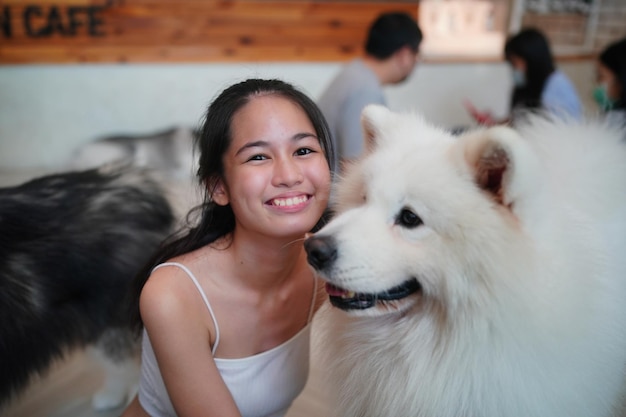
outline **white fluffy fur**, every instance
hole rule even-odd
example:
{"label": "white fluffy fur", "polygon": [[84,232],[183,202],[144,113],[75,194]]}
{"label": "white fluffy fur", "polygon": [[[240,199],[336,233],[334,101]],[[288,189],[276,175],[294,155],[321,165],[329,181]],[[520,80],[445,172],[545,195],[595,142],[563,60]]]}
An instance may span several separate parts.
{"label": "white fluffy fur", "polygon": [[[369,106],[363,112],[363,125],[370,148],[361,160],[348,168],[336,191],[338,215],[316,237],[332,236],[337,246],[337,258],[332,267],[319,272],[331,283],[356,292],[381,292],[416,276],[424,290],[402,302],[400,307],[345,312],[332,307],[323,312],[321,348],[328,355],[328,381],[337,397],[336,414],[343,417],[558,417],[600,417],[616,415],[618,399],[623,390],[626,359],[626,146],[623,142],[624,133],[598,123],[567,123],[535,117],[515,131],[505,127],[476,130],[457,138],[429,124],[416,114],[395,114],[380,106]],[[394,221],[404,207],[419,215],[424,225],[407,229]],[[504,174],[494,188],[482,187],[489,167],[504,163]]]}

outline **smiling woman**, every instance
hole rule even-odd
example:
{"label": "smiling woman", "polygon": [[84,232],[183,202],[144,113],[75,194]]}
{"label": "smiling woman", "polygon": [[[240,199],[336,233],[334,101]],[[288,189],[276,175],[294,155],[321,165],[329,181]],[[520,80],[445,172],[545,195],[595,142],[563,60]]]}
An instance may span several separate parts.
{"label": "smiling woman", "polygon": [[199,219],[165,245],[148,264],[136,283],[134,311],[138,328],[143,334],[142,366],[139,392],[123,416],[284,416],[295,398],[303,389],[308,377],[310,325],[313,314],[320,307],[324,297],[316,295],[324,288],[307,264],[303,243],[305,234],[316,228],[328,205],[334,154],[325,120],[312,100],[288,84],[278,80],[251,79],[229,87],[218,96],[208,109],[198,142],[200,153],[198,179],[206,191],[205,201],[197,209]]}

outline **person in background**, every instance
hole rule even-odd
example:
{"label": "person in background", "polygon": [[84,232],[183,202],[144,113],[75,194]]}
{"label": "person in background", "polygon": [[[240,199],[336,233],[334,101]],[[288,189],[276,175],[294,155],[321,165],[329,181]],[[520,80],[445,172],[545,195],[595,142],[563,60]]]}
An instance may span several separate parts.
{"label": "person in background", "polygon": [[514,122],[515,118],[526,112],[539,110],[563,118],[581,119],[583,115],[583,108],[578,94],[575,87],[569,78],[555,66],[549,43],[543,33],[533,28],[526,28],[508,39],[505,44],[504,55],[512,70],[513,86],[510,105],[510,116],[503,120],[497,120],[488,112],[480,112],[468,103],[467,107],[470,113],[479,124],[490,125]]}
{"label": "person in background", "polygon": [[602,113],[606,115],[607,119],[626,126],[626,37],[609,45],[599,54],[596,65],[597,71],[597,85],[594,91],[594,98],[598,105]]}
{"label": "person in background", "polygon": [[422,32],[414,18],[404,12],[389,12],[381,15],[371,24],[364,47],[364,55],[349,62],[324,90],[317,102],[330,126],[332,136],[340,161],[359,157],[363,149],[363,136],[360,119],[362,109],[369,104],[386,104],[383,86],[405,82],[415,67],[422,38]]}
{"label": "person in background", "polygon": [[280,417],[284,415],[294,399],[303,389],[308,376],[310,323],[313,314],[323,302],[323,284],[308,265],[303,245],[305,234],[315,229],[326,210],[330,191],[334,152],[327,125],[321,112],[312,100],[289,84],[278,80],[249,79],[226,88],[210,105],[198,139],[199,157],[198,179],[206,194],[197,221],[162,247],[136,282],[134,315],[138,328],[143,330],[141,375],[138,393],[122,416]]}

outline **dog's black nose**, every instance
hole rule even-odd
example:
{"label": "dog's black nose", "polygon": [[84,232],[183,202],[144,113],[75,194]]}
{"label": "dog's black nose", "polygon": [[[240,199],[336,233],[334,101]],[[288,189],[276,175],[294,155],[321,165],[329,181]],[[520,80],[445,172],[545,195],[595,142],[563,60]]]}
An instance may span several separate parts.
{"label": "dog's black nose", "polygon": [[309,238],[304,242],[304,246],[307,253],[307,259],[309,264],[318,270],[322,270],[333,264],[331,263],[337,259],[337,251],[334,237],[329,236],[323,237],[314,237]]}

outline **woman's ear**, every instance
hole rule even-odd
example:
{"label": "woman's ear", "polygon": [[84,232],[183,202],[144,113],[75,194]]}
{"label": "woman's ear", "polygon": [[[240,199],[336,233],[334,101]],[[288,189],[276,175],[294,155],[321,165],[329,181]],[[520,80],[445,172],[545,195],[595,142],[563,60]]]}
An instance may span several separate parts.
{"label": "woman's ear", "polygon": [[226,206],[229,202],[229,198],[225,183],[221,178],[214,181],[215,182],[207,181],[206,187],[209,187],[209,191],[211,194],[211,200],[217,204],[221,206]]}

